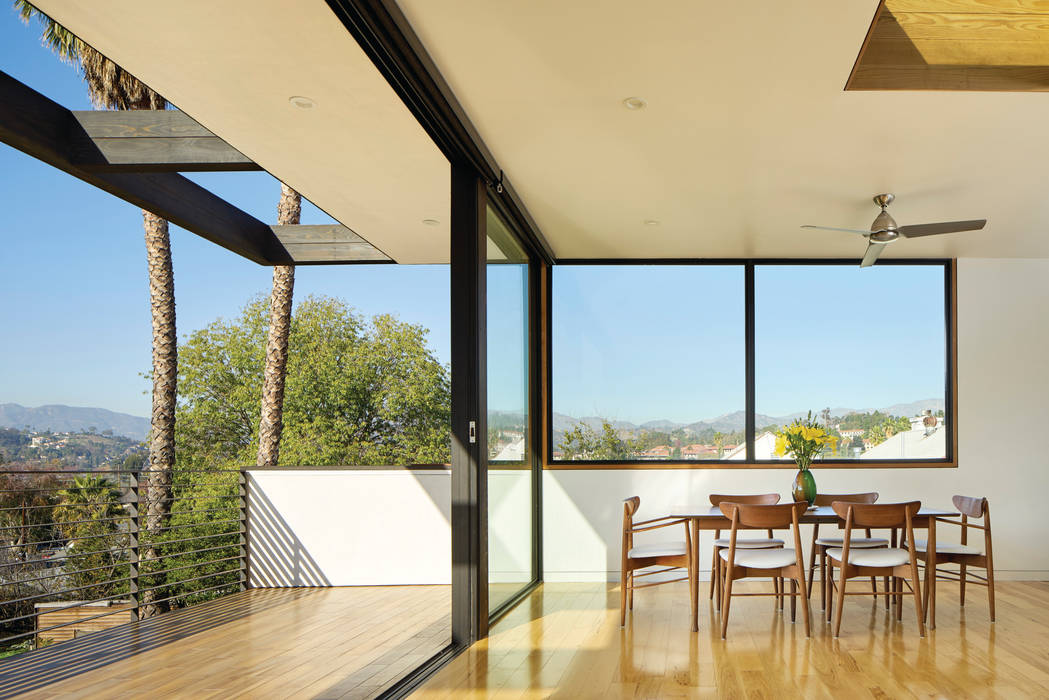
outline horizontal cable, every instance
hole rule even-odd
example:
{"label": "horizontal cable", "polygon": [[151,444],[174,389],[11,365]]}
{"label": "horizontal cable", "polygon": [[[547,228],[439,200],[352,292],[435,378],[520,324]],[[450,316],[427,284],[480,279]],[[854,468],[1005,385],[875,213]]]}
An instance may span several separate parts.
{"label": "horizontal cable", "polygon": [[[132,519],[130,515],[125,515],[115,518],[99,518],[74,521],[65,521],[61,523],[63,526],[68,525],[97,522],[115,522],[128,520]],[[23,525],[0,528],[0,531],[27,529],[34,526]]]}
{"label": "horizontal cable", "polygon": [[186,597],[200,593],[206,592],[238,585],[238,582],[230,582],[195,590],[187,593],[183,593],[156,600],[152,604],[164,602],[178,598]]}
{"label": "horizontal cable", "polygon": [[[87,569],[78,569],[71,571],[65,571],[47,576],[31,579],[22,579],[13,581],[9,581],[4,585],[24,585],[50,579],[73,576],[78,575],[92,571],[97,571],[125,566],[130,566],[130,561],[120,561],[108,565]],[[53,593],[55,595],[61,595],[64,591],[60,590]],[[1,605],[5,601],[0,601]]]}
{"label": "horizontal cable", "polygon": [[[231,505],[223,507],[208,509],[199,509],[195,510],[171,512],[163,514],[166,517],[170,517],[225,511],[236,510],[239,506]],[[140,513],[140,518],[144,520],[149,516],[145,513]],[[146,532],[147,528],[142,525],[141,531]]]}
{"label": "horizontal cable", "polygon": [[0,546],[0,550],[15,548],[33,547],[42,545],[55,544],[63,545],[69,542],[85,540],[93,540],[107,537],[122,536],[128,536],[130,531],[119,531],[117,532],[84,536],[41,541],[37,541],[20,544],[5,545]]}
{"label": "horizontal cable", "polygon": [[129,544],[124,546],[93,552],[88,552],[80,554],[65,555],[46,559],[40,559],[30,560],[0,564],[0,568],[7,567],[26,566],[30,564],[45,563],[53,563],[59,561],[71,560],[88,556],[98,555],[103,552],[110,553],[127,551],[131,548]]}
{"label": "horizontal cable", "polygon": [[[54,612],[67,610],[91,604],[113,600],[115,595],[126,595],[122,593],[107,596],[88,601],[77,601],[70,605],[65,607],[50,609],[46,612]],[[12,618],[4,618],[0,619],[0,623],[8,623],[36,616],[39,612]],[[30,600],[33,598],[29,598],[16,601],[7,601],[2,604],[11,604]],[[45,594],[45,596],[57,595],[79,589],[68,589],[59,593]],[[94,584],[84,588],[89,588],[99,584]],[[63,601],[53,601],[57,603]]]}
{"label": "horizontal cable", "polygon": [[[190,527],[203,527],[212,525],[223,524],[240,523],[242,519],[236,519],[214,520],[201,522],[189,523],[159,528],[147,532],[144,528],[140,530],[140,534],[151,534]],[[157,543],[162,543],[164,540],[156,540]]]}
{"label": "horizontal cable", "polygon": [[187,469],[179,467],[166,467],[162,468],[139,469],[133,470],[106,470],[96,469],[74,470],[0,470],[0,475],[25,475],[48,474],[110,474],[129,475],[159,473],[181,474],[194,473],[240,473],[241,469]]}
{"label": "horizontal cable", "polygon": [[[67,622],[54,625],[44,628],[34,630],[16,635],[0,638],[0,642],[5,643],[18,638],[35,635],[55,629],[81,623],[103,617],[120,613],[129,614],[134,608],[118,608],[106,612],[84,618],[80,618]],[[60,611],[69,608],[61,608]],[[80,606],[71,606],[75,608]],[[51,610],[46,612],[55,612]]]}
{"label": "horizontal cable", "polygon": [[[211,578],[221,575],[227,574],[238,573],[241,568],[237,568],[213,573],[193,578],[148,587],[140,588],[138,592],[140,594],[147,591],[153,591],[167,588],[171,588],[195,581]],[[142,574],[140,578],[144,577]]]}
{"label": "horizontal cable", "polygon": [[212,500],[230,498],[238,498],[239,494],[223,494],[221,495],[209,495],[196,497],[182,496],[174,496],[170,498],[154,499],[140,499],[139,503],[143,505],[167,502],[181,502],[203,500]]}
{"label": "horizontal cable", "polygon": [[[83,503],[69,502],[65,502],[42,505],[37,505],[17,506],[4,508],[0,508],[0,512],[11,511],[24,511],[44,509],[66,508],[79,507],[98,507],[105,506],[120,507],[131,504],[120,501],[108,501],[106,502],[87,502]],[[22,527],[46,526],[50,522],[40,522],[38,523],[27,523]]]}
{"label": "horizontal cable", "polygon": [[208,547],[195,550],[191,550],[166,553],[157,558],[145,560],[148,561],[159,561],[165,559],[173,559],[179,557],[211,551],[234,548],[240,545],[236,543],[232,543],[228,544],[218,545],[212,547]]}
{"label": "horizontal cable", "polygon": [[[214,559],[154,571],[148,571],[140,568],[139,578],[146,578],[190,568],[201,568],[207,565],[242,559],[243,557],[239,555],[222,558]],[[172,585],[179,585],[182,581],[174,581],[163,585],[171,586]],[[151,561],[160,561],[158,560],[148,560]],[[141,568],[141,560],[139,563]]]}
{"label": "horizontal cable", "polygon": [[[94,486],[82,487],[77,487],[71,481],[68,485],[55,487],[37,488],[0,489],[0,494],[7,493],[37,493],[67,491],[78,491],[96,488]],[[232,481],[222,482],[212,482],[190,483],[186,484],[176,483],[171,485],[172,488],[177,489],[182,488],[186,489],[217,486],[236,486],[238,482]],[[148,482],[142,482],[136,486],[115,484],[113,488],[130,492],[137,487],[142,493],[148,490]]]}
{"label": "horizontal cable", "polygon": [[[241,534],[242,531],[238,529],[209,535],[204,535],[173,540],[157,540],[152,543],[156,545],[165,545],[193,541],[214,538],[224,536]],[[165,556],[177,556],[175,554]]]}

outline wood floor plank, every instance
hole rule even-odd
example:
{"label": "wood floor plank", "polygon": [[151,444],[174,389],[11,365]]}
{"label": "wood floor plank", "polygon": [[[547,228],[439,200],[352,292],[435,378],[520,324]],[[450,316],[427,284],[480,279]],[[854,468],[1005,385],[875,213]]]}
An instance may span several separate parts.
{"label": "wood floor plank", "polygon": [[[797,623],[790,622],[788,609],[778,613],[769,598],[737,598],[732,601],[727,640],[720,640],[720,614],[701,600],[700,632],[690,633],[686,585],[673,584],[635,593],[635,609],[620,628],[618,587],[604,584],[545,584],[491,630],[490,637],[458,656],[412,696],[424,700],[467,697],[640,698],[914,698],[923,697],[980,698],[1049,697],[1049,582],[1005,582],[996,584],[998,621],[989,622],[985,595],[968,594],[965,609],[958,606],[957,586],[939,585],[936,629],[919,638],[913,602],[905,600],[901,622],[885,610],[883,601],[858,596],[847,599],[839,639],[821,616],[817,600],[812,613],[812,638],[806,638],[799,604]],[[768,585],[744,582],[737,585],[738,592],[764,592]]]}

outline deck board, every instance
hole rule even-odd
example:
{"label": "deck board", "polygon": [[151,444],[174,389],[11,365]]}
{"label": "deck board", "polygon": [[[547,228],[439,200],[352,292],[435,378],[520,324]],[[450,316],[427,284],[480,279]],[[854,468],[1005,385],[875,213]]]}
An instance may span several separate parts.
{"label": "deck board", "polygon": [[58,644],[0,662],[0,697],[39,698],[184,698],[364,698],[374,696],[450,643],[450,586],[377,586],[279,589],[253,589],[191,608]]}

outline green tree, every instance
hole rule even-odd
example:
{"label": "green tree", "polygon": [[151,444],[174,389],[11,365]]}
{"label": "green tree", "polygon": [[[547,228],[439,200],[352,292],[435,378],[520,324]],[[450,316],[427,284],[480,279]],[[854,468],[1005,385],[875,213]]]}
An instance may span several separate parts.
{"label": "green tree", "polygon": [[120,491],[115,483],[102,477],[87,475],[75,477],[67,487],[58,492],[59,503],[53,509],[54,522],[64,537],[69,540],[68,550],[70,554],[63,567],[70,578],[70,589],[76,589],[75,596],[83,600],[93,600],[110,597],[127,592],[128,562],[126,556],[126,511],[120,500]]}
{"label": "green tree", "polygon": [[[333,465],[443,463],[450,461],[450,382],[447,368],[438,362],[426,344],[427,330],[382,314],[367,321],[340,300],[324,297],[307,297],[295,309],[291,318],[280,459],[281,464]],[[178,442],[180,464],[219,467],[250,463],[257,454],[258,404],[266,342],[267,310],[265,300],[257,299],[247,305],[237,320],[218,320],[190,336],[180,349],[180,395]]]}
{"label": "green tree", "polygon": [[610,422],[603,419],[600,433],[596,431],[590,426],[581,422],[565,433],[558,447],[563,452],[565,460],[624,460],[633,457],[637,446],[622,438]]}

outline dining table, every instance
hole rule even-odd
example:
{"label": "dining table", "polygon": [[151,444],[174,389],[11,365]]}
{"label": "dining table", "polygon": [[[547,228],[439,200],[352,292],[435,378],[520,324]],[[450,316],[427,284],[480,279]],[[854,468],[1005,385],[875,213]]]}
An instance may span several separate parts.
{"label": "dining table", "polygon": [[[922,506],[912,520],[913,529],[928,529],[925,566],[925,578],[923,595],[924,615],[930,629],[935,629],[936,547],[936,518],[957,517],[961,514],[953,510],[944,510]],[[716,506],[702,504],[674,506],[670,512],[669,517],[688,520],[691,536],[693,565],[698,574],[700,531],[731,530],[731,520]],[[843,523],[831,506],[814,506],[809,508],[799,520],[800,524],[828,524]],[[690,597],[691,629],[698,632],[699,575],[691,576]]]}

